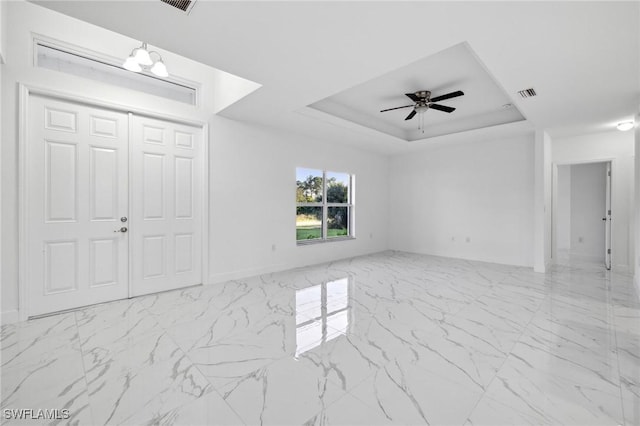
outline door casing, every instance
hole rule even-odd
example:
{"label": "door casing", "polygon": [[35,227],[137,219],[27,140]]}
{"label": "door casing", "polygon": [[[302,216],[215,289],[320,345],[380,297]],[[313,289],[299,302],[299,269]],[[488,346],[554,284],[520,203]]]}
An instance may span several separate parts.
{"label": "door casing", "polygon": [[[18,112],[18,295],[19,321],[26,321],[29,317],[28,290],[27,273],[29,265],[28,256],[28,223],[26,219],[28,212],[28,196],[31,184],[28,180],[27,145],[29,138],[29,99],[31,95],[38,95],[52,98],[57,100],[89,105],[95,107],[136,114],[156,119],[170,121],[190,126],[202,128],[202,134],[203,146],[202,151],[203,159],[201,163],[202,171],[201,199],[202,229],[203,237],[201,241],[202,255],[201,259],[202,283],[207,285],[209,277],[209,234],[208,230],[209,204],[209,128],[208,123],[162,112],[147,110],[133,106],[118,104],[96,99],[20,83],[19,87]],[[130,266],[132,261],[131,239],[129,239],[128,255]],[[129,176],[131,176],[133,164],[129,160]],[[131,206],[133,195],[129,190],[129,206]],[[129,268],[129,279],[131,284],[131,268]]]}
{"label": "door casing", "polygon": [[[609,158],[593,159],[582,161],[556,162],[552,163],[552,189],[551,240],[551,259],[552,263],[556,264],[558,259],[557,250],[557,233],[558,177],[558,167],[568,165],[568,166],[575,165],[599,163],[608,163],[607,170],[611,171],[611,175],[607,180],[607,197],[606,204],[608,209],[611,209],[612,186],[614,175],[614,170],[616,170],[616,158]],[[612,210],[611,215],[607,215],[609,230],[608,238],[605,238],[605,244],[609,246],[604,249],[610,249],[613,245],[614,240],[613,231],[613,225],[612,218],[615,212]],[[611,270],[612,260],[615,255],[614,253],[609,253],[608,262]]]}

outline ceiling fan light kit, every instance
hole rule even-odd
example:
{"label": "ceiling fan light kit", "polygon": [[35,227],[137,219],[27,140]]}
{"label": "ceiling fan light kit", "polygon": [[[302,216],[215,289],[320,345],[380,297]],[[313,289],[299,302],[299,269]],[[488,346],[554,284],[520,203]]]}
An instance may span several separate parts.
{"label": "ceiling fan light kit", "polygon": [[437,102],[465,95],[462,91],[456,91],[452,92],[432,98],[431,97],[431,91],[423,90],[412,93],[406,93],[405,96],[409,97],[414,103],[414,104],[397,107],[382,110],[379,112],[383,112],[412,107],[414,108],[405,119],[405,121],[410,120],[417,114],[420,114],[420,121],[419,128],[424,134],[424,114],[428,109],[433,109],[448,113],[455,111],[455,108],[443,105],[437,104]]}

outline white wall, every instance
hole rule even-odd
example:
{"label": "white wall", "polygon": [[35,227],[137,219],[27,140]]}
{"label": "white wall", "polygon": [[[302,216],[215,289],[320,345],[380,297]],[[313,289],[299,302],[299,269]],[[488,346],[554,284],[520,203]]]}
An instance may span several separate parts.
{"label": "white wall", "polygon": [[[2,324],[19,319],[18,277],[18,84],[44,88],[133,108],[173,115],[209,124],[211,164],[210,279],[218,280],[358,255],[386,248],[387,200],[387,158],[352,149],[342,148],[330,143],[254,127],[215,117],[211,113],[220,109],[228,102],[252,89],[252,83],[239,80],[234,84],[229,84],[230,75],[165,51],[160,51],[170,72],[183,78],[201,83],[202,103],[198,106],[192,106],[46,69],[33,67],[32,35],[39,34],[114,58],[126,56],[140,42],[23,1],[2,2],[7,24],[6,64],[2,66],[1,78],[2,108],[1,150],[2,182],[1,230],[2,238],[1,302]],[[357,240],[295,247],[295,166],[324,168],[355,173],[357,178],[356,215],[358,236]]]}
{"label": "white wall", "polygon": [[[251,126],[217,116],[213,122],[213,148],[211,154],[211,247],[210,277],[212,282],[344,258],[387,249],[388,191],[388,165],[386,157],[322,140],[316,140],[255,126]],[[295,226],[295,169],[300,166],[354,174],[356,178],[355,211],[356,240],[297,246]]]}
{"label": "white wall", "polygon": [[[3,117],[3,89],[2,85],[4,69],[6,44],[6,13],[5,11],[6,5],[5,1],[0,0],[0,121]],[[2,302],[3,274],[2,272],[3,268],[2,255],[4,243],[4,239],[1,234],[3,204],[2,189],[0,185],[0,312],[2,312]],[[4,171],[2,157],[2,150],[0,147],[0,183],[2,180],[1,176],[4,176]],[[0,133],[0,139],[2,136]]]}
{"label": "white wall", "polygon": [[6,14],[5,10],[7,2],[0,0],[0,64],[4,63],[5,59],[6,43]]}
{"label": "white wall", "polygon": [[605,238],[605,227],[602,219],[605,215],[606,204],[605,200],[606,194],[606,163],[590,163],[590,164],[571,165],[571,215],[570,219],[571,239],[571,255],[576,255],[591,260],[599,260],[604,262]]}
{"label": "white wall", "polygon": [[[18,299],[18,122],[19,83],[35,87],[47,88],[57,91],[151,111],[158,111],[205,122],[210,118],[208,112],[212,107],[210,96],[204,96],[200,108],[141,93],[51,70],[35,67],[33,63],[33,34],[42,35],[111,57],[124,57],[139,42],[27,2],[19,1],[3,1],[6,24],[6,62],[2,67],[2,126],[1,130],[2,144],[2,180],[1,184],[2,198],[2,279],[1,300],[2,322],[17,319]],[[190,80],[202,82],[202,93],[212,93],[213,81],[211,68],[163,51],[162,55],[172,73]]]}
{"label": "white wall", "polygon": [[545,273],[551,261],[552,253],[552,232],[551,209],[552,204],[551,145],[551,140],[549,135],[543,129],[536,129],[534,136],[534,180],[533,203],[533,267],[535,272]]}
{"label": "white wall", "polygon": [[635,266],[633,267],[635,284],[638,296],[640,297],[640,113],[635,116],[636,127],[634,132],[635,146],[635,155],[634,159],[635,173],[635,216],[634,229],[633,229],[635,236],[635,263],[632,256],[631,259]]}
{"label": "white wall", "polygon": [[625,271],[631,267],[634,256],[633,226],[634,174],[634,136],[632,132],[621,132],[614,130],[610,132],[577,136],[568,138],[555,138],[552,143],[552,160],[555,165],[562,164],[583,163],[612,160],[612,268]]}
{"label": "white wall", "polygon": [[423,151],[391,157],[390,162],[390,197],[389,234],[390,248],[400,250],[508,264],[532,266],[533,262],[533,135],[527,134],[506,139],[480,142],[471,141],[446,146],[440,145],[428,147]]}
{"label": "white wall", "polygon": [[567,165],[558,167],[557,208],[557,246],[558,250],[569,251],[571,247],[571,166]]}

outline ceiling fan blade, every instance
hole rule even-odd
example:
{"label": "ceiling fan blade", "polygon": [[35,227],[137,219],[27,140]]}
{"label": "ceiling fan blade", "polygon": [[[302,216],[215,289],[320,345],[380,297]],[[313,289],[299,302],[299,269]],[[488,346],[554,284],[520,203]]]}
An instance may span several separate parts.
{"label": "ceiling fan blade", "polygon": [[420,98],[413,93],[406,93],[405,95],[415,102],[419,102],[420,100]]}
{"label": "ceiling fan blade", "polygon": [[435,109],[441,111],[449,113],[453,112],[456,108],[451,107],[437,104],[429,104],[429,108],[431,109]]}
{"label": "ceiling fan blade", "polygon": [[382,110],[379,112],[384,112],[393,110],[405,108],[410,107],[414,107],[413,103],[412,105],[410,105],[398,107]]}
{"label": "ceiling fan blade", "polygon": [[435,97],[430,99],[431,102],[436,102],[460,96],[462,96],[465,94],[461,91],[456,91],[450,93]]}
{"label": "ceiling fan blade", "polygon": [[405,121],[408,120],[412,119],[416,114],[415,108],[405,119]]}

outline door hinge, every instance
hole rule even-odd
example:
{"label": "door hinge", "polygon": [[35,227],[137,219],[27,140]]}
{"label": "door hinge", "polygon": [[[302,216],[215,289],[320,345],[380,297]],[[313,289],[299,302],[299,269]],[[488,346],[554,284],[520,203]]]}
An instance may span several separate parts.
{"label": "door hinge", "polygon": [[608,210],[608,215],[611,216],[611,210]]}
{"label": "door hinge", "polygon": [[607,249],[607,254],[611,254],[611,249]]}
{"label": "door hinge", "polygon": [[610,177],[611,175],[611,171],[608,171],[607,175]]}

